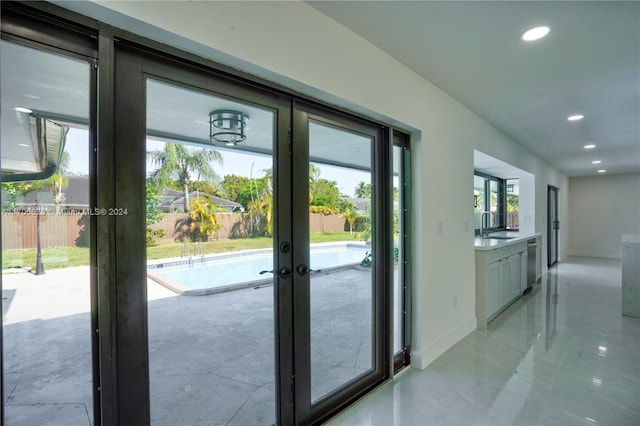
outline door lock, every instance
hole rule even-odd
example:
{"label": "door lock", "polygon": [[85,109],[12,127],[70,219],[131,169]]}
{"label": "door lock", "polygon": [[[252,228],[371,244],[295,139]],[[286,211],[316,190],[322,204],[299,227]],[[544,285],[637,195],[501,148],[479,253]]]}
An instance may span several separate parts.
{"label": "door lock", "polygon": [[297,267],[297,271],[299,275],[303,276],[311,272],[321,272],[321,270],[315,270],[308,268],[305,264],[301,264]]}

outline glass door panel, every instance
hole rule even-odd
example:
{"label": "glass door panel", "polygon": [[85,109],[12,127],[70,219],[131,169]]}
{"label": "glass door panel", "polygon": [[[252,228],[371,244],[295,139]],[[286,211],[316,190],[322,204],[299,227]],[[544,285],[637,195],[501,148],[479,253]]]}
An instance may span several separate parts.
{"label": "glass door panel", "polygon": [[404,225],[403,221],[404,215],[402,208],[404,204],[403,196],[404,192],[401,186],[403,181],[402,166],[403,149],[398,146],[393,146],[393,217],[392,221],[393,225],[393,291],[394,292],[393,299],[393,353],[397,354],[404,349],[404,327],[403,327],[405,316],[404,300],[405,292],[404,285],[403,268],[401,264],[405,257],[404,248]]}
{"label": "glass door panel", "polygon": [[93,425],[92,366],[92,336],[90,250],[90,149],[88,129],[91,70],[89,63],[2,41],[0,47],[2,59],[0,67],[2,102],[1,138],[2,142],[2,264],[3,353],[4,417],[6,424],[64,424]]}
{"label": "glass door panel", "polygon": [[310,221],[309,238],[310,265],[311,373],[311,398],[313,403],[373,369],[374,361],[372,346],[373,332],[373,321],[372,236],[372,138],[314,122],[309,122],[309,217]]}
{"label": "glass door panel", "polygon": [[151,420],[153,424],[272,424],[276,422],[275,393],[273,251],[274,212],[273,152],[275,129],[274,111],[150,79],[146,83],[147,103],[147,280]]}
{"label": "glass door panel", "polygon": [[479,231],[480,229],[489,227],[489,223],[485,220],[483,224],[483,217],[482,213],[487,210],[487,206],[485,206],[485,194],[486,186],[484,177],[476,175],[474,175],[474,225],[475,229]]}

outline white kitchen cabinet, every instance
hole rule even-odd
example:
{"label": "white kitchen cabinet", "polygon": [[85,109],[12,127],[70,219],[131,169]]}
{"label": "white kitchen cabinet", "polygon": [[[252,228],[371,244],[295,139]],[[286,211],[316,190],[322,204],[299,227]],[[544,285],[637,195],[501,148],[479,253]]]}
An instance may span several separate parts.
{"label": "white kitchen cabinet", "polygon": [[486,305],[487,307],[487,316],[492,315],[497,312],[500,306],[499,302],[500,298],[499,290],[500,274],[500,267],[502,262],[497,261],[487,265],[487,269],[486,278],[487,283],[498,283],[495,285],[491,285],[487,287],[487,295],[486,293],[487,301]]}
{"label": "white kitchen cabinet", "polygon": [[500,279],[499,283],[500,293],[499,303],[501,307],[510,300],[512,291],[512,283],[511,283],[513,275],[513,263],[510,256],[500,260]]}
{"label": "white kitchen cabinet", "polygon": [[519,289],[520,287],[520,254],[517,253],[499,261],[500,265],[500,281],[499,285],[501,290],[500,293],[499,305],[502,307],[507,304],[520,295]]}
{"label": "white kitchen cabinet", "polygon": [[506,301],[506,303],[521,295],[520,288],[520,253],[516,253],[511,255],[508,259],[508,261],[511,265],[510,270],[510,290],[509,297]]}
{"label": "white kitchen cabinet", "polygon": [[528,258],[528,251],[520,252],[520,284],[519,289],[520,295],[526,290],[527,286],[527,282],[528,276],[527,278]]}
{"label": "white kitchen cabinet", "polygon": [[486,329],[487,323],[496,317],[514,301],[522,295],[522,291],[526,286],[527,242],[517,242],[519,243],[502,245],[490,250],[476,250],[476,312],[478,329]]}

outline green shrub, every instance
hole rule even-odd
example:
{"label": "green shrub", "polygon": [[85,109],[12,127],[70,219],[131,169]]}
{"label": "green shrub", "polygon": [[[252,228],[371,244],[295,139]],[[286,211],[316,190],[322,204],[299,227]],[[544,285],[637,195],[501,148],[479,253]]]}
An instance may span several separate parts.
{"label": "green shrub", "polygon": [[156,239],[160,238],[164,238],[166,236],[166,232],[162,229],[160,229],[154,230],[148,227],[146,229],[146,247],[155,246],[157,243]]}

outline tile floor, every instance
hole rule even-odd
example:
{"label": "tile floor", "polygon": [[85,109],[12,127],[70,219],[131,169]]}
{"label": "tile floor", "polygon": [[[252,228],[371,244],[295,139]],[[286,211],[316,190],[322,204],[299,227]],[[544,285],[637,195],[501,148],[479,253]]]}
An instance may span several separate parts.
{"label": "tile floor", "polygon": [[640,319],[621,316],[621,261],[607,259],[573,257],[551,269],[531,293],[521,298],[491,323],[485,332],[474,331],[423,370],[410,369],[332,421],[331,425],[634,425],[640,425]]}
{"label": "tile floor", "polygon": [[[491,323],[487,331],[470,334],[424,370],[410,369],[334,420],[332,425],[501,425],[640,425],[640,319],[621,316],[621,261],[592,258],[571,258],[552,269],[543,281]],[[221,424],[271,424],[273,418],[272,343],[267,331],[273,329],[268,288],[230,293],[213,301],[195,298],[180,298],[158,286],[150,286],[150,357],[152,368],[152,413],[156,424],[209,424],[215,416]],[[52,270],[44,276],[4,277],[3,302],[5,313],[5,383],[8,424],[91,424],[90,378],[87,306],[71,306],[72,300],[88,300],[85,268],[75,268],[64,272],[64,281]],[[320,320],[318,329],[337,344],[333,360],[322,354],[319,359],[337,365],[349,377],[361,367],[362,359],[352,354],[361,353],[368,343],[358,339],[358,348],[341,344],[340,330]],[[251,356],[263,360],[253,369],[247,368],[245,354],[217,350],[240,338],[255,349]],[[225,395],[225,405],[212,404],[210,396]],[[328,317],[335,318],[330,305],[318,298]],[[33,302],[42,307],[37,318],[33,318]],[[43,345],[58,349],[56,353],[38,351]],[[192,332],[203,325],[209,331],[204,334]],[[353,321],[354,310],[343,319]],[[348,303],[356,301],[342,296],[341,300]]]}

